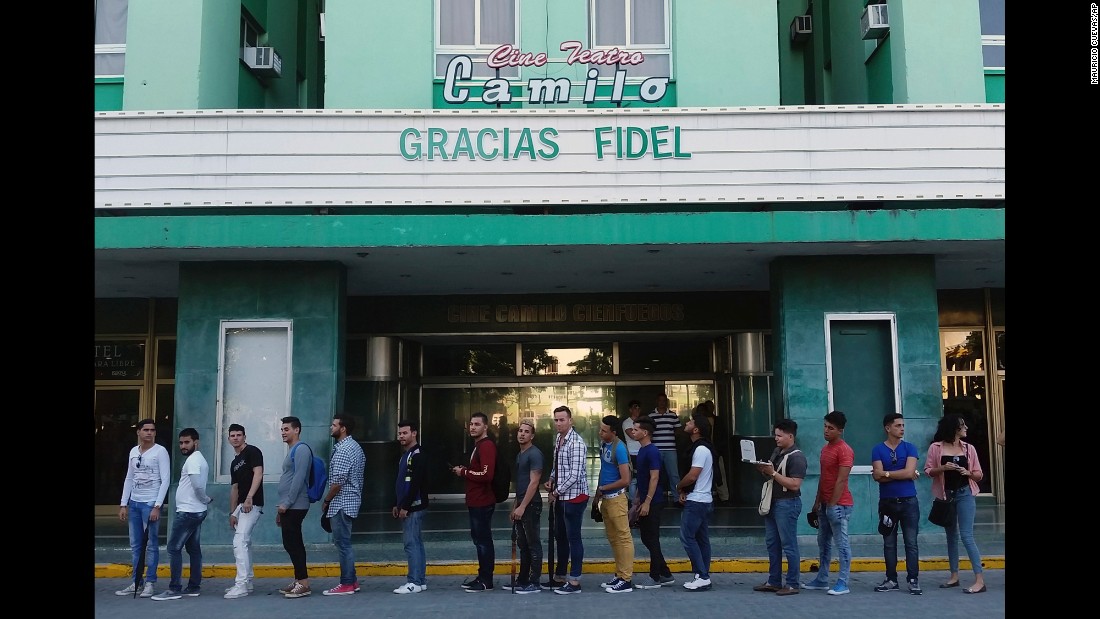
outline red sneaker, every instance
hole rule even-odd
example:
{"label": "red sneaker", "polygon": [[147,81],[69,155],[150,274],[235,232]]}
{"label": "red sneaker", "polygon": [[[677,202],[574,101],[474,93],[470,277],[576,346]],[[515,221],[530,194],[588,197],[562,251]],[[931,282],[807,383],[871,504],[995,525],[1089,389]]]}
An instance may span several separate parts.
{"label": "red sneaker", "polygon": [[327,590],[323,591],[323,595],[329,596],[332,595],[351,595],[361,590],[357,583],[353,583],[351,584],[341,584]]}

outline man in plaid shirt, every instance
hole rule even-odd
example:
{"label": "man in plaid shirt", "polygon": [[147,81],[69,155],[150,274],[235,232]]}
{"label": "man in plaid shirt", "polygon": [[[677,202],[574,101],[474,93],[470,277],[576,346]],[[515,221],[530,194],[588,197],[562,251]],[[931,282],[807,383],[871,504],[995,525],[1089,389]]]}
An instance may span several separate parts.
{"label": "man in plaid shirt", "polygon": [[571,410],[566,406],[558,406],[553,412],[555,429],[559,432],[555,442],[553,466],[546,486],[552,507],[555,511],[556,538],[559,561],[557,567],[558,574],[552,580],[565,580],[564,570],[567,563],[572,559],[568,581],[553,590],[557,594],[581,593],[580,577],[582,572],[583,548],[581,537],[581,523],[587,507],[589,489],[587,475],[587,448],[585,442],[573,427]]}
{"label": "man in plaid shirt", "polygon": [[330,519],[333,541],[337,549],[340,568],[340,584],[323,592],[324,595],[342,595],[353,594],[360,590],[357,580],[351,537],[352,522],[360,509],[364,478],[365,458],[362,448],[351,434],[354,427],[354,418],[344,412],[335,416],[330,427],[332,438],[336,441],[329,466],[329,489],[323,503],[323,511]]}

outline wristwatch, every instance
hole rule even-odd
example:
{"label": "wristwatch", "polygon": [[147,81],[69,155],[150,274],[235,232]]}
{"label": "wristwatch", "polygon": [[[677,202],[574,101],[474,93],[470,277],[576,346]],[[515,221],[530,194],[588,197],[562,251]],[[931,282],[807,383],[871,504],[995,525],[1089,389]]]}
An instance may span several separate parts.
{"label": "wristwatch", "polygon": [[885,477],[888,478],[890,478],[890,471],[886,471],[885,473]]}

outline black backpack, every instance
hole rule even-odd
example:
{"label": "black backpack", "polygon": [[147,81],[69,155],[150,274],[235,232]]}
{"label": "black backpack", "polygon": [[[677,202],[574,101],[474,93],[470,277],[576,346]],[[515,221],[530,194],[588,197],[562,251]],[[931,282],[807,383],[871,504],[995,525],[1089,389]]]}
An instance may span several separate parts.
{"label": "black backpack", "polygon": [[496,442],[497,450],[492,488],[494,493],[494,497],[497,503],[503,502],[509,499],[512,478],[512,467],[510,464],[511,460],[508,456],[507,452],[508,440],[504,438]]}

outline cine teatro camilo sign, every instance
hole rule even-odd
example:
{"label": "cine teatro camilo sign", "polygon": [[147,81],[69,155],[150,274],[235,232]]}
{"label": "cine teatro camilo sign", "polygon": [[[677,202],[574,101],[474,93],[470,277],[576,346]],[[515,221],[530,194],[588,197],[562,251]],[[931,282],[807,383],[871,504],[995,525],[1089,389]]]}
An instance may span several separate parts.
{"label": "cine teatro camilo sign", "polygon": [[[400,152],[405,160],[457,160],[464,157],[470,160],[511,160],[526,157],[531,160],[552,160],[558,156],[560,149],[556,139],[560,133],[554,127],[532,128],[462,128],[455,132],[432,126],[424,131],[409,127],[400,133]],[[681,143],[682,132],[679,126],[660,125],[648,127],[629,126],[619,127],[606,126],[593,128],[594,153],[599,161],[612,156],[616,159],[638,159],[649,156],[655,159],[690,159],[692,154],[683,150]],[[583,49],[579,41],[565,41],[559,47],[568,54],[565,61],[569,66],[577,63],[616,66],[610,101],[617,104],[622,101],[628,71],[625,67],[641,65],[646,60],[643,53],[624,49],[596,50]],[[458,55],[449,62],[445,74],[443,97],[448,104],[461,105],[470,101],[470,88],[458,86],[458,80],[471,80],[473,63],[468,56]],[[571,101],[571,80],[564,78],[530,78],[527,84],[528,102],[534,104],[562,104]],[[531,54],[506,43],[491,51],[485,62],[493,70],[508,67],[543,67],[548,61],[546,53]],[[486,81],[480,99],[483,103],[504,104],[513,102],[509,79],[497,77]],[[639,98],[648,104],[660,101],[666,93],[669,77],[649,77],[639,85]],[[595,102],[599,71],[589,67],[581,101],[587,105]]]}

